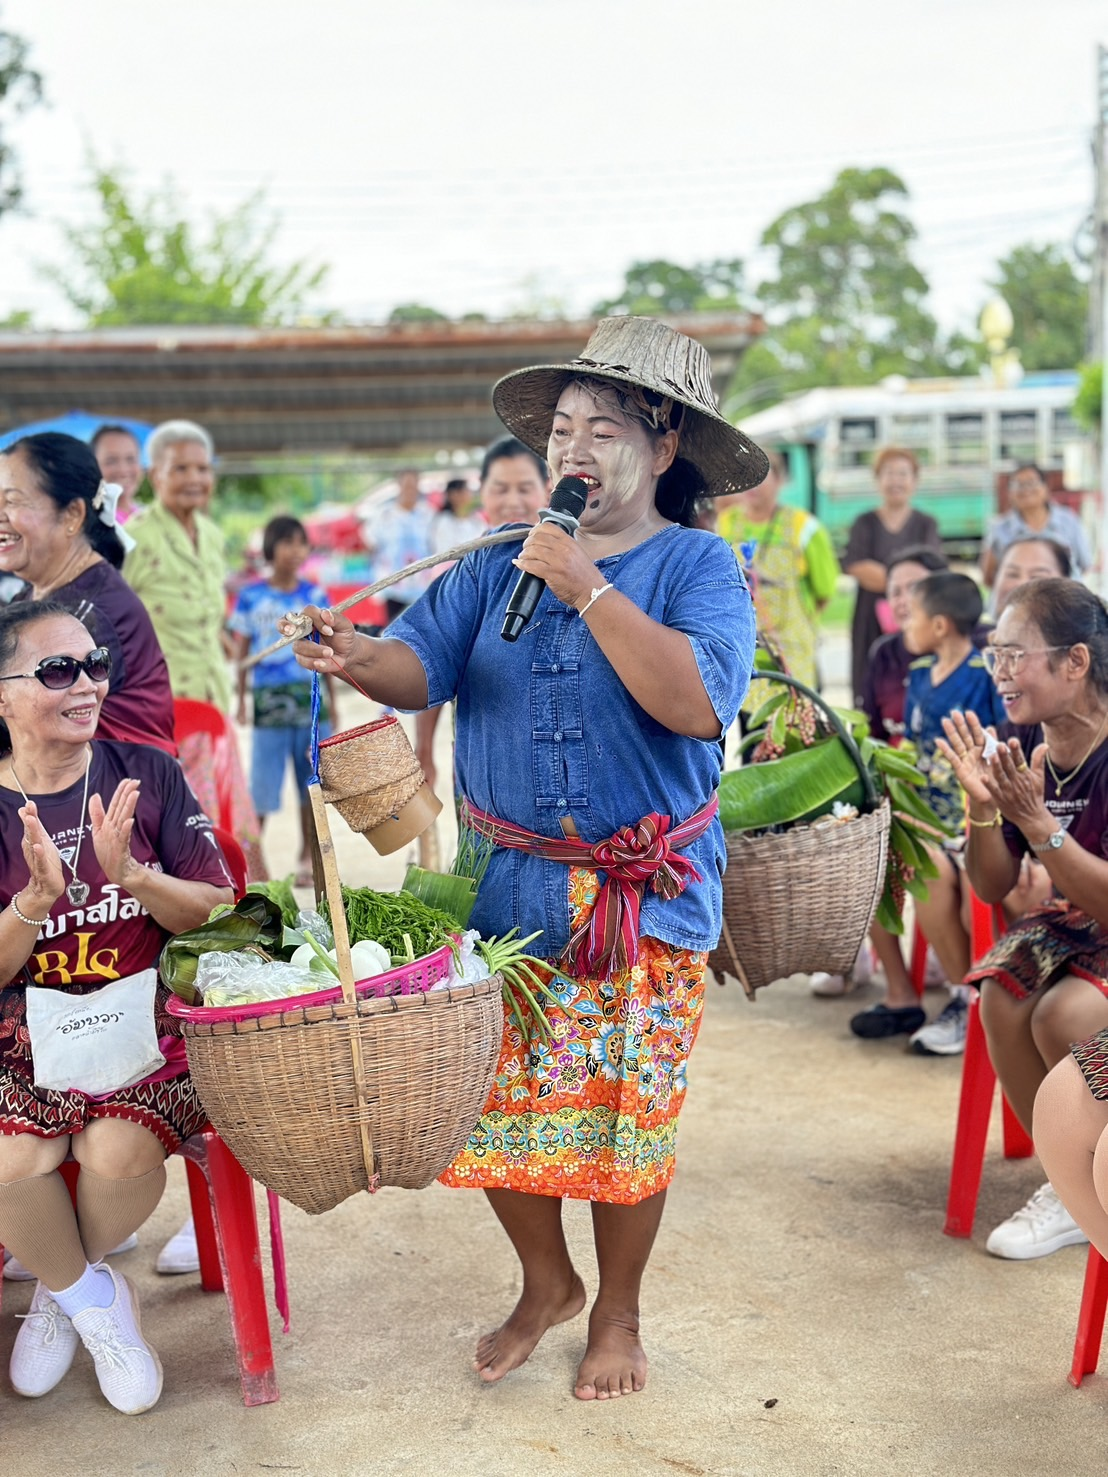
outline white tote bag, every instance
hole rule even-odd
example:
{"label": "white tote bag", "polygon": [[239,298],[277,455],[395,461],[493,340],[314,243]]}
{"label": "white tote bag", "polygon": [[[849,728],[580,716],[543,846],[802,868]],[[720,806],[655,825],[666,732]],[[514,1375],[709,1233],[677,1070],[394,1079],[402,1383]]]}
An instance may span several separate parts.
{"label": "white tote bag", "polygon": [[30,1038],[36,1088],[57,1090],[76,1090],[89,1095],[103,1095],[135,1084],[164,1065],[154,1024],[154,1004],[157,974],[153,968],[121,978],[92,993],[76,996],[55,988],[31,987],[26,988],[26,1017]]}

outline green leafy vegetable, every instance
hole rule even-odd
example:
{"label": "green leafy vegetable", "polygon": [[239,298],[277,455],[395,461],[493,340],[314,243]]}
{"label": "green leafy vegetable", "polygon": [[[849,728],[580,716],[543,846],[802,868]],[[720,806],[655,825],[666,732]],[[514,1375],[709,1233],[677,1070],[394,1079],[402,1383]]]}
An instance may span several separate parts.
{"label": "green leafy vegetable", "polygon": [[198,995],[194,984],[200,955],[215,951],[233,952],[252,946],[270,956],[281,953],[284,928],[278,904],[258,894],[247,894],[240,902],[194,929],[178,934],[167,941],[158,964],[163,983],[188,1004],[198,1003]]}
{"label": "green leafy vegetable", "polygon": [[246,887],[246,894],[257,894],[268,898],[279,907],[283,922],[291,928],[297,925],[300,907],[292,891],[292,873],[279,880],[251,882]]}
{"label": "green leafy vegetable", "polygon": [[[422,957],[449,942],[457,929],[456,921],[446,912],[430,906],[407,892],[381,893],[369,888],[353,889],[343,886],[341,891],[351,945],[366,939],[377,941],[393,956],[406,957],[405,935],[409,936],[415,957]],[[323,898],[319,912],[331,922],[329,899]]]}

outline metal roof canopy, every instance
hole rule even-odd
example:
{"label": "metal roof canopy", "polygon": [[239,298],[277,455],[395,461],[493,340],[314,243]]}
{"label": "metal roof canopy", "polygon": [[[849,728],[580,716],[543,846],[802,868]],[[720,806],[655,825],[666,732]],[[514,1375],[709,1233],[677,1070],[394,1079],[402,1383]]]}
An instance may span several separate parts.
{"label": "metal roof canopy", "polygon": [[[529,364],[566,362],[580,353],[596,321],[591,320],[566,322],[458,323],[357,328],[269,329],[178,328],[118,329],[62,334],[0,333],[0,430],[60,415],[77,405],[108,422],[124,418],[153,423],[180,416],[201,423],[211,432],[222,462],[244,469],[259,461],[315,461],[326,456],[424,456],[445,449],[482,447],[505,431],[491,409],[491,387],[504,374]],[[704,343],[711,356],[717,391],[725,389],[742,352],[765,327],[757,316],[697,314],[665,320]]]}

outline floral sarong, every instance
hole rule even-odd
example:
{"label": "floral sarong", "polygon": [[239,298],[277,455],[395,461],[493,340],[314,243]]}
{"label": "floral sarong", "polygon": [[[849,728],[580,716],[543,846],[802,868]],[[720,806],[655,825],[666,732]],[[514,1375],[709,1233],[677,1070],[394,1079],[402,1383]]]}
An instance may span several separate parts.
{"label": "floral sarong", "polygon": [[[702,1017],[706,953],[683,950],[648,937],[640,939],[637,962],[609,979],[568,977],[551,967],[549,978],[564,1007],[545,1006],[553,1040],[545,1041],[532,1029],[525,1041],[507,1009],[500,1061],[484,1112],[465,1147],[440,1179],[449,1186],[508,1190],[621,1204],[635,1204],[665,1189],[673,1175],[677,1118],[685,1097],[687,1063]],[[587,921],[600,891],[596,872],[573,867],[568,880],[574,930]]]}

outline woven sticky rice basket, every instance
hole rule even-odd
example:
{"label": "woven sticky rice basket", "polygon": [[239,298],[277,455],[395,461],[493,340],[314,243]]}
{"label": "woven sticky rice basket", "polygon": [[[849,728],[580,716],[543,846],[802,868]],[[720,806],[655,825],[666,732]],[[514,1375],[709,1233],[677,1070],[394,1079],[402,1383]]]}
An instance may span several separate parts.
{"label": "woven sticky rice basket", "polygon": [[728,973],[737,977],[752,1000],[757,990],[796,973],[850,973],[884,890],[891,818],[889,802],[879,796],[868,768],[851,736],[819,695],[782,672],[760,672],[760,676],[799,689],[829,716],[858,770],[865,798],[861,813],[845,821],[826,816],[809,824],[770,834],[726,833],[727,865],[723,880],[723,914],[720,938],[707,963],[720,980]]}
{"label": "woven sticky rice basket", "polygon": [[444,974],[432,955],[409,966],[423,988],[414,993],[400,993],[407,981],[391,981],[398,992],[380,998],[368,992],[380,987],[380,978],[355,987],[334,849],[319,784],[309,785],[341,975],[338,987],[296,999],[221,1008],[191,1007],[172,999],[168,1008],[181,1024],[193,1084],[213,1126],[252,1177],[309,1213],[323,1213],[357,1192],[388,1185],[416,1189],[429,1185],[454,1159],[480,1117],[499,1058],[504,1022],[500,976],[448,988],[426,989]]}

